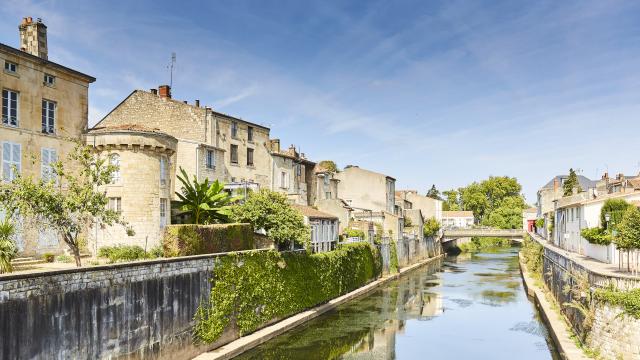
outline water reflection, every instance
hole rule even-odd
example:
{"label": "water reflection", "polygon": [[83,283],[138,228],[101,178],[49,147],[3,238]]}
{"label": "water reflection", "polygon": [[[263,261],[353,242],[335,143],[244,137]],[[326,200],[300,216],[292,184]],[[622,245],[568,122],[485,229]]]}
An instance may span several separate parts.
{"label": "water reflection", "polygon": [[518,272],[516,250],[510,249],[475,255],[467,254],[447,259],[443,262],[425,267],[394,281],[365,297],[344,305],[240,356],[239,359],[422,359],[484,359],[556,359],[547,344],[548,338],[534,308],[524,295]]}

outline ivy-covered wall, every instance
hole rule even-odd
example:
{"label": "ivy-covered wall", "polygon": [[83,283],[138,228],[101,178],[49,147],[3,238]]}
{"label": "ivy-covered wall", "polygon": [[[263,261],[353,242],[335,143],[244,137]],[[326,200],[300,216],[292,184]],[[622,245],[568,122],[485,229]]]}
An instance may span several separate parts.
{"label": "ivy-covered wall", "polygon": [[239,253],[232,253],[216,259],[213,275],[210,301],[201,303],[195,315],[194,333],[196,340],[207,343],[212,343],[219,339],[224,332],[234,331],[238,337],[250,333],[275,320],[283,318],[320,304],[358,288],[380,276],[382,268],[381,257],[376,248],[366,243],[346,244],[334,251],[317,254],[309,254],[305,252],[294,252],[282,253],[275,251],[262,251]]}
{"label": "ivy-covered wall", "polygon": [[231,224],[199,225],[190,224],[186,225],[167,225],[162,244],[165,257],[170,257],[196,255],[255,249],[253,229],[250,224]]}

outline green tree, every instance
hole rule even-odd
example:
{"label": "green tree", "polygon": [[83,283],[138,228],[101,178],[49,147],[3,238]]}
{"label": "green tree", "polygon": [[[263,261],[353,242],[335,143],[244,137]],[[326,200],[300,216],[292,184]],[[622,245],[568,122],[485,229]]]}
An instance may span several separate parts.
{"label": "green tree", "polygon": [[[623,199],[607,199],[604,203],[600,213],[600,220],[601,226],[611,231],[616,230],[618,226],[621,222],[624,215],[627,209],[632,205]],[[609,217],[609,221],[607,223],[606,217],[608,213]]]}
{"label": "green tree", "polygon": [[[0,203],[12,214],[18,213],[26,217],[32,217],[39,223],[52,229],[62,236],[75,258],[76,265],[81,266],[80,250],[83,232],[96,224],[112,225],[116,223],[126,226],[126,222],[122,219],[118,213],[107,208],[108,199],[103,191],[97,190],[102,186],[111,182],[112,173],[118,168],[104,159],[93,154],[91,148],[78,143],[73,151],[69,153],[64,165],[60,160],[52,165],[52,170],[58,181],[49,181],[35,180],[30,176],[19,176],[10,183],[5,183],[0,186]],[[134,230],[127,228],[127,234],[132,235]]]}
{"label": "green tree", "polygon": [[[640,210],[634,206],[629,206],[624,214],[621,222],[618,228],[618,234],[613,238],[618,248],[622,250],[626,250],[629,258],[630,258],[629,253],[631,249],[640,249]],[[628,260],[628,270],[630,270],[630,265]]]}
{"label": "green tree", "polygon": [[571,168],[570,168],[568,177],[565,181],[563,185],[564,196],[569,196],[573,194],[574,187],[575,188],[577,188],[577,191],[580,192],[582,191],[582,188],[580,187],[576,172]]}
{"label": "green tree", "polygon": [[3,220],[5,221],[0,222],[0,273],[4,273],[13,271],[11,260],[16,257],[17,253],[17,248],[12,238],[14,237],[15,231],[14,225],[7,219]]}
{"label": "green tree", "polygon": [[323,160],[318,163],[318,166],[325,169],[330,172],[335,173],[339,171],[335,162],[331,160]]}
{"label": "green tree", "polygon": [[442,206],[444,211],[457,211],[461,209],[459,202],[459,195],[457,191],[452,189],[452,190],[443,191],[443,194],[445,197],[443,201],[443,205]]}
{"label": "green tree", "polygon": [[431,237],[436,235],[440,229],[440,223],[433,217],[429,217],[431,218],[426,219],[423,226],[423,235],[426,237]]}
{"label": "green tree", "polygon": [[437,189],[435,185],[434,183],[427,193],[426,196],[430,198],[438,200],[442,200],[440,193]]}
{"label": "green tree", "polygon": [[189,221],[195,224],[202,224],[221,223],[228,222],[231,211],[231,205],[240,199],[240,197],[233,197],[224,190],[224,184],[217,180],[211,183],[207,178],[203,182],[199,182],[194,174],[193,181],[190,181],[188,176],[184,169],[180,166],[180,173],[177,179],[182,183],[181,192],[175,192],[179,199],[174,206],[179,210],[181,215],[188,215]]}
{"label": "green tree", "polygon": [[281,246],[290,246],[294,244],[307,245],[310,239],[310,232],[309,227],[305,225],[303,215],[288,203],[287,197],[283,194],[266,189],[262,189],[251,194],[247,200],[242,204],[233,206],[231,210],[231,219],[236,222],[251,223],[255,229],[264,229],[268,237]]}

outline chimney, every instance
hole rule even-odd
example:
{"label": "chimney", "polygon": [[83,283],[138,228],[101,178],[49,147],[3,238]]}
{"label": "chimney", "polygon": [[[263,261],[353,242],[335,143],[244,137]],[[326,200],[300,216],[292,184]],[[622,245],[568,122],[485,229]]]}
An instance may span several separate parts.
{"label": "chimney", "polygon": [[272,139],[270,140],[271,146],[271,151],[274,152],[280,152],[280,140],[278,139]]}
{"label": "chimney", "polygon": [[151,90],[150,88],[150,92],[154,95],[157,95],[158,93],[157,89],[153,88]]}
{"label": "chimney", "polygon": [[47,27],[39,17],[35,23],[31,17],[25,17],[19,26],[20,42],[20,49],[28,53],[39,57],[46,60],[48,59],[47,40]]}
{"label": "chimney", "polygon": [[200,100],[198,99],[195,100],[195,105],[196,107],[200,107]]}
{"label": "chimney", "polygon": [[556,176],[556,178],[554,178],[553,187],[555,193],[558,190],[559,186],[559,180]]}
{"label": "chimney", "polygon": [[605,172],[602,177],[603,180],[608,179],[608,172]]}
{"label": "chimney", "polygon": [[160,98],[172,99],[171,98],[171,90],[170,86],[166,85],[160,85],[158,88],[158,90]]}

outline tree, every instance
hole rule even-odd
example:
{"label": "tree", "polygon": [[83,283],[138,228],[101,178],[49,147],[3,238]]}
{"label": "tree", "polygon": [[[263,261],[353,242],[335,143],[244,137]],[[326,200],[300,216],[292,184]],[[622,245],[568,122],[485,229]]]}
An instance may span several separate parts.
{"label": "tree", "polygon": [[630,206],[624,213],[622,220],[618,227],[618,234],[613,238],[618,248],[622,250],[626,250],[628,259],[627,264],[630,271],[629,257],[630,259],[630,250],[640,249],[640,210],[634,206]]}
{"label": "tree", "polygon": [[331,160],[323,160],[318,163],[319,168],[323,168],[330,172],[335,173],[339,171],[335,162]]}
{"label": "tree", "polygon": [[[604,203],[601,209],[600,216],[600,222],[602,227],[611,231],[616,230],[618,226],[621,222],[626,211],[632,205],[623,199],[607,199]],[[609,220],[607,223],[607,213],[609,216]]]}
{"label": "tree", "polygon": [[563,185],[564,196],[569,196],[573,194],[573,190],[577,188],[577,192],[581,192],[582,188],[580,187],[576,172],[571,168],[570,168],[568,177],[565,181]]}
{"label": "tree", "polygon": [[423,226],[423,235],[426,237],[431,237],[436,235],[440,229],[440,223],[433,217],[426,219]]}
{"label": "tree", "polygon": [[231,212],[231,219],[236,222],[240,222],[251,223],[255,229],[262,229],[266,231],[268,237],[274,241],[275,243],[284,247],[288,245],[291,246],[294,244],[307,245],[310,239],[310,229],[305,225],[303,215],[288,203],[287,197],[283,194],[265,189],[260,189],[259,191],[252,193],[244,203],[232,207]]}
{"label": "tree", "polygon": [[443,201],[443,210],[446,211],[457,211],[461,209],[459,204],[459,200],[458,193],[457,191],[452,189],[452,190],[443,191],[443,196],[444,194],[445,198]]}
{"label": "tree", "polygon": [[3,220],[5,221],[0,222],[0,273],[12,272],[13,268],[11,262],[12,259],[16,257],[17,253],[17,248],[12,238],[15,233],[15,229],[13,224],[7,219]]}
{"label": "tree", "polygon": [[[111,182],[112,173],[118,168],[101,157],[92,154],[91,148],[78,143],[74,150],[70,152],[65,163],[58,161],[52,165],[52,171],[55,176],[49,181],[35,180],[30,176],[19,176],[10,183],[5,183],[0,186],[0,202],[10,214],[18,213],[26,217],[31,217],[41,225],[55,230],[63,239],[73,254],[77,267],[81,266],[80,250],[83,232],[96,224],[112,225],[116,223],[127,226],[118,213],[107,208],[108,199],[104,192],[97,190],[102,186]],[[127,228],[127,235],[133,235],[133,229]]]}
{"label": "tree", "polygon": [[434,183],[427,193],[426,196],[430,198],[438,200],[442,200],[441,196],[440,198],[440,193],[437,189],[435,185]]}
{"label": "tree", "polygon": [[179,209],[181,215],[187,214],[191,222],[195,224],[206,224],[223,222],[228,222],[231,211],[231,205],[241,197],[233,197],[224,190],[224,184],[216,180],[211,184],[207,178],[203,182],[199,182],[194,174],[192,182],[190,180],[184,169],[180,167],[180,173],[177,178],[182,184],[181,192],[175,192],[179,199],[174,206]]}

